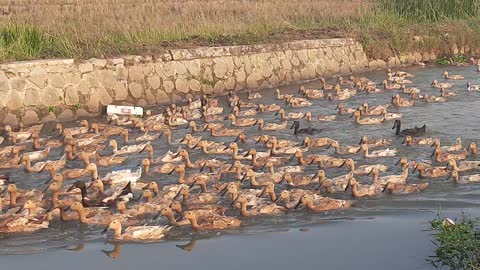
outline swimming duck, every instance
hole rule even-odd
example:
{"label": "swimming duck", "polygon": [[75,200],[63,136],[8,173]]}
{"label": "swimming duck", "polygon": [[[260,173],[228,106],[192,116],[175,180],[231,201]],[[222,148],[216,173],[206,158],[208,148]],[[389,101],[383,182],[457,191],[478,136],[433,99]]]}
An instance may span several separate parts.
{"label": "swimming duck", "polygon": [[423,97],[423,101],[427,102],[428,103],[440,103],[448,101],[443,97],[431,96],[430,96],[426,94]]}
{"label": "swimming duck", "polygon": [[321,132],[321,130],[319,129],[314,128],[310,127],[304,128],[299,129],[300,125],[299,121],[294,121],[290,129],[294,129],[294,135],[303,134],[313,134]]}
{"label": "swimming duck", "polygon": [[422,192],[424,190],[428,187],[429,183],[414,184],[398,183],[392,183],[388,182],[385,186],[383,192],[386,192],[392,194],[409,194]]}
{"label": "swimming duck", "polygon": [[312,103],[306,99],[297,97],[289,96],[287,96],[284,98],[287,105],[289,105],[294,108],[303,107],[307,107],[312,105]]}
{"label": "swimming duck", "polygon": [[476,183],[480,182],[480,174],[476,174],[461,176],[460,178],[458,171],[454,170],[453,169],[447,180],[451,178],[453,178],[454,182],[457,183],[461,184]]}
{"label": "swimming duck", "polygon": [[383,189],[381,186],[372,184],[373,185],[363,185],[359,184],[357,180],[354,178],[350,178],[350,179],[346,188],[345,187],[345,192],[350,186],[351,190],[351,193],[354,198],[358,198],[372,196],[378,195],[378,194],[382,193]]}
{"label": "swimming duck", "polygon": [[354,112],[351,117],[355,117],[355,122],[358,124],[363,125],[367,125],[380,124],[384,122],[386,118],[382,117],[378,118],[367,117],[361,118],[361,112],[357,110],[357,111]]}
{"label": "swimming duck", "polygon": [[438,80],[434,80],[431,84],[432,87],[439,88],[439,89],[444,88],[450,88],[454,85],[451,83],[445,82],[439,83]]}
{"label": "swimming duck", "polygon": [[420,128],[416,126],[415,127],[411,129],[407,129],[401,130],[401,121],[399,120],[395,120],[394,126],[391,128],[393,129],[397,128],[396,129],[395,135],[400,136],[411,136],[413,137],[418,136],[422,136],[424,135],[426,130],[426,126],[425,124],[421,127]]}
{"label": "swimming duck", "polygon": [[391,113],[387,112],[387,109],[384,109],[382,113],[382,115],[385,121],[386,120],[393,120],[400,119],[402,118],[402,114],[398,113]]}
{"label": "swimming duck", "polygon": [[370,107],[368,103],[363,103],[360,107],[360,109],[361,115],[370,116],[376,116],[381,115],[385,112],[384,111],[388,109],[389,105],[379,105],[371,107]]}
{"label": "swimming duck", "polygon": [[478,152],[476,143],[472,142],[471,142],[467,148],[467,151],[470,151],[472,155],[476,155],[477,153]]}
{"label": "swimming duck", "polygon": [[333,85],[327,84],[326,85],[326,80],[323,78],[320,79],[321,85],[321,89],[324,90],[331,90],[335,87]]}
{"label": "swimming duck", "polygon": [[448,172],[447,167],[436,167],[430,166],[432,167],[428,167],[423,163],[418,163],[415,167],[412,173],[415,173],[418,169],[419,175],[420,177],[431,178],[445,177],[449,174],[449,170]]}
{"label": "swimming duck", "polygon": [[145,144],[129,145],[123,146],[122,148],[118,149],[118,144],[116,140],[110,140],[109,145],[113,150],[113,152],[115,156],[120,155],[125,155],[135,153],[137,153],[143,150],[146,146],[150,144],[150,142],[144,143]]}
{"label": "swimming duck", "polygon": [[346,108],[343,103],[339,103],[336,108],[338,111],[336,112],[340,115],[347,114],[352,114],[358,109],[354,108]]}
{"label": "swimming duck", "polygon": [[206,217],[200,220],[200,225],[198,222],[196,214],[192,211],[186,211],[184,214],[184,218],[190,221],[193,230],[199,231],[200,230],[221,230],[235,227],[239,227],[241,224],[241,220],[231,217],[217,215]]}
{"label": "swimming duck", "polygon": [[206,127],[210,132],[210,135],[213,137],[236,137],[241,133],[244,131],[241,129],[233,129],[221,128],[215,129],[215,127],[210,124],[212,123],[208,123]]}
{"label": "swimming duck", "polygon": [[239,127],[249,127],[254,125],[257,124],[257,119],[253,118],[249,118],[237,119],[233,114],[229,114],[227,118],[231,121],[231,125]]}
{"label": "swimming duck", "polygon": [[261,203],[255,204],[251,210],[247,210],[248,198],[244,194],[240,194],[234,201],[233,203],[239,202],[240,206],[240,211],[241,215],[247,217],[261,215],[272,215],[281,214],[285,213],[286,209],[285,207],[279,206],[274,203],[267,204]]}
{"label": "swimming duck", "polygon": [[[257,114],[257,110],[256,109],[252,109],[240,111],[240,110],[238,106],[234,106],[232,110],[232,114],[236,117],[238,117],[253,116]],[[256,108],[256,105],[255,106]]]}
{"label": "swimming duck", "polygon": [[391,84],[389,84],[388,80],[384,80],[382,83],[382,84],[384,88],[384,90],[396,90],[401,88],[401,85],[397,83]]}
{"label": "swimming duck", "polygon": [[480,91],[480,85],[476,85],[472,84],[469,82],[467,82],[467,87],[466,87],[468,91]]}
{"label": "swimming duck", "polygon": [[318,190],[324,187],[327,192],[327,193],[331,193],[344,192],[345,190],[348,186],[350,179],[354,177],[354,172],[351,172],[347,174],[338,176],[330,179],[326,177],[325,173],[322,169],[317,172],[317,176],[319,179],[320,187],[316,189]]}
{"label": "swimming duck", "polygon": [[262,95],[259,93],[258,92],[254,93],[252,93],[249,89],[248,91],[248,95],[247,99],[249,100],[258,99],[262,98]]}
{"label": "swimming duck", "polygon": [[449,75],[448,71],[444,71],[443,73],[444,79],[449,80],[460,80],[464,79],[464,76],[460,75]]}
{"label": "swimming duck", "polygon": [[362,165],[357,168],[356,167],[354,160],[350,158],[348,158],[338,167],[342,167],[346,165],[350,168],[350,172],[353,172],[354,175],[366,175],[370,173],[373,169],[375,169],[379,172],[383,172],[387,171],[388,167],[382,164]]}
{"label": "swimming duck", "polygon": [[[353,205],[353,201],[347,200],[342,200],[325,197],[314,195],[307,194],[302,196],[300,200],[295,207],[297,210],[302,204],[306,205],[309,210],[316,212],[328,211],[332,210],[345,209],[349,208]],[[318,204],[314,205],[314,200]]]}
{"label": "swimming duck", "polygon": [[274,95],[277,100],[284,100],[285,96],[285,94],[283,94],[279,91],[281,90],[277,88],[275,91],[275,94]]}
{"label": "swimming duck", "polygon": [[300,93],[305,97],[309,99],[316,99],[323,98],[324,96],[323,90],[311,89],[307,89],[303,86],[301,86],[298,92],[299,93]]}
{"label": "swimming duck", "polygon": [[301,146],[304,146],[309,148],[312,147],[324,147],[330,145],[334,140],[330,138],[326,137],[320,138],[314,138],[310,139],[310,137],[306,136],[304,139]]}
{"label": "swimming duck", "polygon": [[114,236],[115,240],[130,241],[157,241],[163,239],[172,227],[170,226],[146,226],[148,225],[140,226],[129,226],[122,234],[122,227],[121,220],[116,219],[111,221],[107,227],[103,231],[105,234],[109,228],[114,231]]}
{"label": "swimming duck", "polygon": [[402,98],[401,98],[399,94],[395,94],[392,98],[392,104],[396,106],[397,107],[401,107],[405,108],[407,107],[411,107],[415,105],[415,101],[410,99]]}
{"label": "swimming duck", "polygon": [[95,213],[95,211],[91,212],[91,214],[96,213],[92,216],[87,217],[84,207],[81,202],[77,201],[67,207],[65,211],[72,210],[78,213],[78,220],[79,222],[84,224],[101,225],[105,225],[109,224],[111,218],[112,218],[111,214],[107,214],[107,212],[101,212]]}
{"label": "swimming duck", "polygon": [[270,131],[284,129],[287,127],[287,121],[282,122],[284,123],[279,124],[273,123],[269,123],[265,124],[263,119],[262,118],[258,118],[256,121],[256,125],[257,125],[259,130]]}
{"label": "swimming duck", "polygon": [[447,92],[445,88],[441,88],[440,91],[440,96],[444,98],[446,97],[457,96],[457,92],[456,91],[452,92]]}
{"label": "swimming duck", "polygon": [[388,149],[390,148],[379,150],[375,150],[370,153],[368,145],[364,144],[362,144],[360,148],[357,152],[363,151],[363,157],[366,158],[370,158],[387,157],[391,157],[396,155],[397,154],[397,150],[395,149]]}
{"label": "swimming duck", "polygon": [[406,136],[405,137],[402,143],[402,144],[406,144],[408,146],[416,145],[423,146],[427,145],[431,145],[438,139],[432,138],[419,138],[413,139],[412,136],[408,136],[410,135]]}
{"label": "swimming duck", "polygon": [[437,138],[436,140],[435,138],[431,144],[431,147],[440,147],[442,151],[450,152],[454,152],[462,150],[463,146],[462,147],[462,142],[461,138],[457,138],[454,145],[448,146],[441,146],[440,139]]}
{"label": "swimming duck", "polygon": [[280,115],[281,119],[282,120],[295,119],[299,119],[304,117],[306,115],[302,112],[289,112],[288,115],[286,114],[284,109],[282,108],[275,113],[275,116]]}
{"label": "swimming duck", "polygon": [[433,152],[431,156],[431,157],[435,157],[435,160],[440,163],[447,162],[451,159],[459,160],[463,160],[466,159],[468,153],[466,148],[461,153],[457,154],[447,152],[443,152],[443,150],[439,147],[437,146]]}
{"label": "swimming duck", "polygon": [[340,149],[340,145],[338,141],[332,141],[330,145],[326,148],[328,149],[331,147],[333,147],[335,149],[335,153],[340,155],[343,154],[354,154],[358,152],[360,148],[360,146],[345,146],[341,151]]}
{"label": "swimming duck", "polygon": [[401,175],[390,175],[379,177],[379,169],[374,167],[369,173],[368,175],[372,175],[373,179],[372,183],[375,185],[379,185],[384,186],[388,183],[397,184],[401,184],[406,183],[408,176],[408,168],[404,169]]}
{"label": "swimming duck", "polygon": [[459,172],[463,172],[476,169],[480,166],[480,161],[468,161],[464,160],[460,161],[457,163],[457,161],[453,159],[452,159],[448,161],[447,169],[452,166],[452,170],[455,170]]}

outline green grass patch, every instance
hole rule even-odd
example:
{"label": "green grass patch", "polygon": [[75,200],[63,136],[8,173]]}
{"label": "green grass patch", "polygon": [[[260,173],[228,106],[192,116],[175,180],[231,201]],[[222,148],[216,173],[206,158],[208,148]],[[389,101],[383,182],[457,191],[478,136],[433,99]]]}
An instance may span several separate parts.
{"label": "green grass patch", "polygon": [[436,246],[436,253],[429,260],[435,267],[439,268],[447,266],[451,269],[471,269],[476,270],[480,269],[480,230],[478,226],[479,224],[477,219],[472,219],[464,216],[460,219],[455,221],[454,225],[449,224],[439,217],[431,222],[431,229],[434,233],[434,240],[433,242]]}

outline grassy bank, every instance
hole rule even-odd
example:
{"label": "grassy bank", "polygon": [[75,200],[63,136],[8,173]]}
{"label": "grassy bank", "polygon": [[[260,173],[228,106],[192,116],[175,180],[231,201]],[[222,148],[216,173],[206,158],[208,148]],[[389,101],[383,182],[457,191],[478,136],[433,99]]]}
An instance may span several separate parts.
{"label": "grassy bank", "polygon": [[431,224],[431,228],[434,232],[435,241],[433,241],[437,248],[435,254],[430,261],[435,267],[440,268],[446,266],[450,269],[465,269],[480,270],[480,230],[478,226],[478,220],[474,220],[466,217],[461,218],[463,219],[457,221],[452,224],[445,220],[439,219],[433,220]]}
{"label": "grassy bank", "polygon": [[[147,54],[169,48],[263,43],[309,38],[355,37],[363,43],[369,56],[377,58],[389,56],[418,49],[426,50],[435,49],[441,54],[450,52],[453,43],[464,44],[480,48],[480,36],[477,0],[427,0],[423,1],[407,0],[293,0],[289,1],[273,0],[162,0],[48,0],[41,3],[33,0],[0,0],[0,61],[58,57],[88,58],[93,57],[105,57],[126,54]],[[457,6],[440,5],[436,2],[449,3]],[[420,36],[420,41],[413,39],[414,35]],[[423,16],[425,10],[434,10]]]}

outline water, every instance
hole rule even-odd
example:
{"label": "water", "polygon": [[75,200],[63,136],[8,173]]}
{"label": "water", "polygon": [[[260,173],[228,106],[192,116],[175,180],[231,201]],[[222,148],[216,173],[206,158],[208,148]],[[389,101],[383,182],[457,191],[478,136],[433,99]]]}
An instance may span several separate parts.
{"label": "water", "polygon": [[[406,196],[381,195],[374,198],[358,199],[354,208],[342,211],[315,214],[300,210],[281,216],[243,219],[245,226],[230,231],[193,233],[187,228],[174,233],[164,242],[152,244],[110,244],[100,233],[101,228],[73,223],[51,222],[50,229],[32,234],[7,235],[0,239],[0,253],[3,267],[19,269],[30,267],[54,269],[83,269],[91,267],[109,269],[130,269],[134,267],[154,267],[159,265],[173,269],[184,269],[191,266],[200,269],[221,268],[238,269],[246,267],[258,268],[275,266],[279,270],[297,267],[322,266],[333,269],[355,268],[360,269],[426,269],[431,268],[426,259],[434,250],[431,240],[428,221],[435,218],[440,208],[442,215],[457,217],[462,211],[479,216],[480,190],[478,185],[456,185],[451,181],[441,179],[431,181],[428,189],[423,193]],[[473,67],[447,67],[451,74],[461,73],[467,79],[454,83],[459,96],[449,98],[447,103],[429,104],[418,101],[414,108],[392,109],[388,111],[403,113],[402,129],[427,124],[427,137],[439,137],[443,144],[453,144],[457,137],[461,137],[465,146],[472,141],[479,143],[477,109],[480,105],[479,92],[464,91],[466,82],[480,83],[478,76]],[[392,165],[402,156],[412,159],[429,159],[432,149],[428,147],[406,147],[401,145],[402,139],[395,136],[392,128],[393,122],[371,126],[358,126],[347,116],[338,116],[335,122],[309,123],[315,127],[324,129],[321,135],[340,140],[341,146],[358,144],[360,137],[365,134],[372,138],[387,138],[395,140],[393,147],[399,150],[397,157],[367,160],[357,154],[354,158],[359,164],[371,164],[380,162],[389,166],[388,174],[399,174],[401,169]],[[438,90],[430,87],[430,82],[435,78],[439,79],[445,67],[433,67],[424,68],[417,67],[407,70],[415,74],[412,85],[431,95],[439,95]],[[391,93],[371,94],[360,93],[355,97],[343,103],[347,106],[355,107],[367,101],[371,106],[390,103]],[[47,174],[28,174],[16,171],[13,178],[20,188],[43,188]],[[324,100],[314,100],[314,107],[291,109],[286,111],[311,111],[314,116],[333,114],[336,103],[330,103]],[[175,183],[177,175],[150,175],[145,177],[145,181],[156,180],[162,184]],[[175,151],[178,146],[168,146],[161,139],[153,143],[157,156],[170,149]],[[280,102],[273,99],[273,89],[267,89],[261,92],[264,97],[261,101],[267,104]],[[134,168],[145,155],[141,154],[130,157],[126,167]],[[279,138],[294,139],[290,129],[271,133]],[[332,177],[347,173],[345,169],[326,170],[327,176]],[[260,115],[267,122],[279,122],[272,112]],[[382,81],[384,72],[363,74],[374,80]],[[292,84],[281,88],[282,92],[295,93],[299,85]],[[173,133],[173,139],[181,138],[186,130],[181,128]],[[428,181],[411,174],[409,182],[414,183]],[[333,149],[327,150],[323,149],[308,152],[333,154]],[[315,81],[303,84],[308,87],[319,87],[319,83]],[[202,156],[196,150],[191,156],[193,161]],[[253,128],[248,130],[247,135],[261,134]],[[114,168],[100,168],[101,176]],[[349,198],[349,194],[336,194],[332,197]],[[306,168],[306,173],[314,173],[316,166]],[[80,162],[74,161],[69,164],[73,167],[81,166]],[[54,150],[52,157],[61,155],[61,150]],[[361,182],[371,181],[368,177],[358,177]],[[232,138],[220,138],[216,140],[230,142]],[[247,151],[253,144],[240,146]],[[194,241],[183,249],[178,247]],[[471,161],[480,158],[470,156]]]}

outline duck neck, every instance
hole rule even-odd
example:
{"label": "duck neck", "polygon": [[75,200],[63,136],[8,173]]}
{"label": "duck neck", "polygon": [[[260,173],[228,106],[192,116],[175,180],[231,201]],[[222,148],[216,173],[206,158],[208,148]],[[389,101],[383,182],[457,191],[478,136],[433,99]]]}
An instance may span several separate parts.
{"label": "duck neck", "polygon": [[125,208],[121,208],[120,207],[119,212],[123,215],[127,214],[127,210]]}
{"label": "duck neck", "polygon": [[79,218],[80,222],[83,223],[87,223],[87,220],[84,209],[82,208],[80,209],[77,210],[77,211]]}
{"label": "duck neck", "polygon": [[248,216],[247,205],[247,203],[245,202],[240,202],[240,212],[242,216]]}
{"label": "duck neck", "polygon": [[114,143],[112,146],[113,151],[114,153],[118,151],[118,147],[117,143]]}
{"label": "duck neck", "polygon": [[193,217],[189,219],[192,227],[192,229],[196,230],[200,229],[200,227],[198,223],[196,218],[194,217]]}
{"label": "duck neck", "polygon": [[352,195],[354,197],[359,197],[358,191],[358,187],[355,183],[354,185],[351,185]]}
{"label": "duck neck", "polygon": [[149,173],[150,169],[150,165],[149,164],[145,164],[147,165],[144,165],[144,169],[145,173]]}
{"label": "duck neck", "polygon": [[52,204],[54,204],[58,202],[59,200],[59,191],[52,191]]}
{"label": "duck neck", "polygon": [[232,156],[234,160],[235,160],[239,159],[238,154],[238,147],[234,147],[233,149],[232,147]]}
{"label": "duck neck", "polygon": [[202,152],[205,154],[209,154],[207,147],[207,145],[203,144],[201,147]]}
{"label": "duck neck", "polygon": [[114,228],[113,230],[114,232],[114,237],[116,238],[120,238],[121,236],[121,234],[122,228],[120,224],[119,226]]}
{"label": "duck neck", "polygon": [[187,167],[191,168],[194,167],[194,166],[191,161],[189,156],[188,153],[185,157],[184,155],[184,160]]}
{"label": "duck neck", "polygon": [[84,163],[86,165],[90,164],[90,160],[89,155],[83,155],[82,160]]}
{"label": "duck neck", "polygon": [[286,196],[288,197],[284,198],[285,206],[285,208],[289,209],[292,208],[290,197],[291,196]]}
{"label": "duck neck", "polygon": [[181,184],[185,183],[185,171],[183,170],[179,172],[178,182],[177,180],[177,182]]}
{"label": "duck neck", "polygon": [[396,127],[396,132],[395,133],[396,135],[400,135],[401,125],[401,123],[399,122],[397,122]]}
{"label": "duck neck", "polygon": [[10,206],[13,206],[17,204],[17,192],[15,191],[11,192],[10,193]]}
{"label": "duck neck", "polygon": [[298,135],[299,127],[299,125],[295,125],[294,128],[294,135]]}
{"label": "duck neck", "polygon": [[373,173],[373,184],[378,184],[378,176],[380,176],[376,173]]}
{"label": "duck neck", "polygon": [[261,164],[258,163],[256,156],[256,154],[252,154],[252,166],[255,167],[261,167]]}
{"label": "duck neck", "polygon": [[208,191],[207,187],[205,183],[199,183],[198,185],[200,186],[202,194],[203,193],[207,193]]}
{"label": "duck neck", "polygon": [[307,165],[307,163],[304,157],[302,156],[298,158],[298,161],[299,165]]}
{"label": "duck neck", "polygon": [[256,176],[254,175],[253,174],[250,178],[250,184],[252,187],[256,187],[260,185],[259,184],[256,180]]}
{"label": "duck neck", "polygon": [[182,199],[185,204],[187,202],[189,197],[189,193],[187,192],[188,193],[183,193],[182,195]]}
{"label": "duck neck", "polygon": [[269,192],[269,195],[272,202],[276,201],[277,197],[275,193],[276,192]]}
{"label": "duck neck", "polygon": [[313,203],[313,201],[309,200],[306,204],[307,208],[312,209],[316,208],[315,207]]}
{"label": "duck neck", "polygon": [[335,152],[336,154],[340,154],[340,149],[339,145],[335,145],[337,146],[334,146]]}
{"label": "duck neck", "polygon": [[123,135],[124,141],[124,143],[128,143],[129,141],[129,135],[130,134],[126,133]]}
{"label": "duck neck", "polygon": [[268,169],[269,169],[269,173],[274,174],[275,174],[274,166],[269,166]]}
{"label": "duck neck", "polygon": [[39,144],[39,139],[35,137],[33,140],[33,148],[34,150],[38,150],[41,149],[40,142]]}
{"label": "duck neck", "polygon": [[29,172],[33,171],[32,170],[31,164],[31,160],[29,159],[25,159],[25,170]]}

